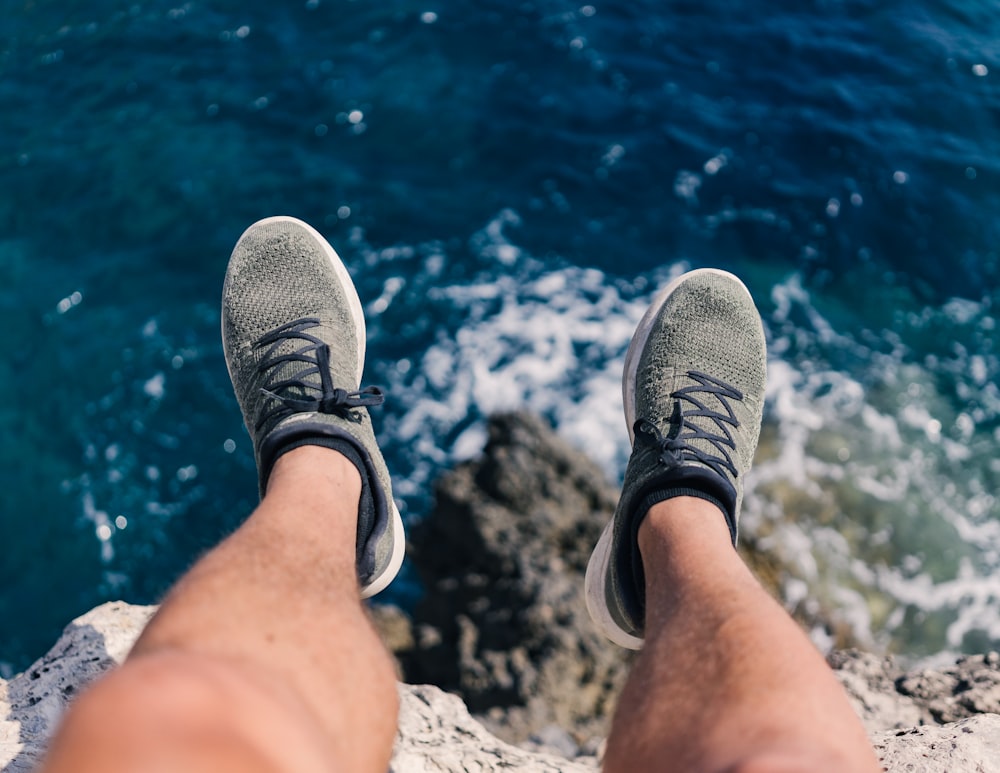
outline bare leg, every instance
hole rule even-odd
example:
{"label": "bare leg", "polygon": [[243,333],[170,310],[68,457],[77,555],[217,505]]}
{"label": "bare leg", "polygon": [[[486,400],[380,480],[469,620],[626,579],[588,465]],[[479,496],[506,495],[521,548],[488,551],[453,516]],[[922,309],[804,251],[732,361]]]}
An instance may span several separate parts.
{"label": "bare leg", "polygon": [[314,445],[289,451],[276,462],[264,501],[240,529],[202,560],[177,584],[140,638],[126,663],[79,699],[56,736],[44,772],[185,771],[386,771],[399,712],[393,664],[361,607],[356,571],[355,532],[361,482],[356,468],[337,452]]}
{"label": "bare leg", "polygon": [[645,771],[669,769],[681,771],[881,771],[861,724],[823,658],[784,610],[764,591],[733,549],[727,527],[715,506],[698,498],[679,497],[654,504],[639,529],[638,540],[646,577],[646,641],[619,703],[604,762],[607,771]]}

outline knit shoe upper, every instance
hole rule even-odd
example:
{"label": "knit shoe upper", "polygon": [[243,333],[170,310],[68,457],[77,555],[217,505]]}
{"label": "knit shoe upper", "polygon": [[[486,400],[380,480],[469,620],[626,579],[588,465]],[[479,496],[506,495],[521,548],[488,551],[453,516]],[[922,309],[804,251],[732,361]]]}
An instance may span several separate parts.
{"label": "knit shoe upper", "polygon": [[357,539],[357,566],[363,597],[374,595],[388,585],[398,571],[405,550],[402,523],[392,497],[389,475],[373,433],[368,407],[383,402],[382,392],[374,387],[359,389],[367,341],[362,306],[346,268],[327,241],[306,223],[289,217],[273,217],[255,223],[242,235],[233,252],[226,275],[222,307],[222,335],[227,366],[254,448],[262,498],[275,461],[284,453],[301,445],[318,444],[339,450],[357,466],[363,480]]}
{"label": "knit shoe upper", "polygon": [[766,376],[766,349],[761,319],[745,286],[733,274],[704,268],[679,277],[658,294],[638,326],[626,356],[623,390],[625,414],[633,449],[625,474],[621,499],[588,564],[586,590],[588,610],[607,636],[618,644],[635,649],[641,647],[644,627],[645,579],[637,541],[638,528],[652,504],[677,496],[696,496],[717,504],[726,518],[734,545],[743,493],[743,478],[751,465],[760,432]]}

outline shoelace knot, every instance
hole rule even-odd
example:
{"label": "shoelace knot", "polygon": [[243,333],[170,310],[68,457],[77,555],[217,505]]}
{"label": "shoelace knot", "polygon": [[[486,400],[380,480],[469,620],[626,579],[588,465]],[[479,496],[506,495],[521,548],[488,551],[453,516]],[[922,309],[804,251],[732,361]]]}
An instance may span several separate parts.
{"label": "shoelace knot", "polygon": [[[287,323],[266,334],[255,342],[255,347],[270,347],[263,354],[257,367],[259,373],[264,374],[283,364],[297,362],[308,366],[289,377],[269,384],[260,391],[278,402],[268,410],[263,412],[257,422],[257,430],[276,417],[279,421],[291,413],[312,412],[338,415],[351,419],[351,409],[378,405],[384,402],[384,393],[380,388],[372,386],[356,391],[350,391],[334,386],[330,368],[330,347],[319,338],[304,331],[320,324],[320,319],[309,317]],[[282,344],[294,338],[306,343],[293,352],[279,355],[274,354]],[[293,396],[282,394],[290,390],[300,395],[318,392],[318,396]],[[319,375],[319,387],[307,378]]]}

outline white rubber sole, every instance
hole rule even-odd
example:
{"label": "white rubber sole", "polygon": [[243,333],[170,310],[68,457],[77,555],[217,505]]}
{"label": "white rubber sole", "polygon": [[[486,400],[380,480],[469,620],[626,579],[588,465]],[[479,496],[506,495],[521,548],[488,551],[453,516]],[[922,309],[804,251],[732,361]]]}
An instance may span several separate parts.
{"label": "white rubber sole", "polygon": [[366,599],[376,595],[386,588],[394,580],[400,569],[405,555],[405,537],[402,520],[396,505],[391,503],[391,513],[393,532],[393,546],[389,563],[385,571],[374,579],[370,584],[361,590],[361,598]]}
{"label": "white rubber sole", "polygon": [[[749,291],[741,280],[731,273],[718,269],[705,268],[684,273],[673,280],[657,293],[640,321],[628,347],[625,359],[622,385],[624,412],[630,443],[634,443],[634,430],[636,407],[636,387],[638,364],[653,327],[654,322],[668,299],[684,281],[698,275],[713,274],[724,276],[736,282],[751,297]],[[589,614],[604,635],[614,643],[626,648],[636,650],[641,649],[644,640],[627,633],[620,628],[608,610],[606,598],[606,580],[612,555],[614,523],[613,518],[605,527],[588,563],[585,579],[585,599]]]}
{"label": "white rubber sole", "polygon": [[614,643],[627,649],[640,650],[645,640],[627,633],[619,627],[611,615],[607,606],[605,589],[613,543],[613,532],[614,520],[612,519],[605,527],[589,560],[585,576],[585,598],[586,606],[591,618],[603,634]]}

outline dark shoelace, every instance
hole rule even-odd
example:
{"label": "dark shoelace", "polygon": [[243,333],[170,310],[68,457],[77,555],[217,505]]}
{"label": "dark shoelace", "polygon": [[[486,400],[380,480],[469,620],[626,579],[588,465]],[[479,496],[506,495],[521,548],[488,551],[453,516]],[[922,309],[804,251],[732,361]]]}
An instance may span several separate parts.
{"label": "dark shoelace", "polygon": [[[634,431],[650,437],[652,441],[660,450],[660,462],[670,467],[689,461],[700,462],[721,475],[727,470],[734,478],[738,474],[730,452],[736,448],[730,427],[734,430],[740,426],[728,401],[745,399],[741,392],[726,383],[700,372],[691,371],[686,375],[698,383],[672,392],[671,397],[676,399],[673,414],[670,420],[671,428],[666,437],[652,421],[641,419],[635,423]],[[713,421],[720,434],[715,434],[696,425],[690,420],[698,417]],[[707,440],[718,452],[720,456],[715,456],[690,444],[695,440]],[[709,408],[702,396],[714,395],[726,413]],[[681,403],[691,404],[685,410]]]}
{"label": "dark shoelace", "polygon": [[[330,352],[328,344],[304,330],[320,325],[319,318],[302,318],[281,326],[263,336],[255,342],[254,347],[270,347],[263,355],[258,365],[258,372],[264,374],[285,363],[299,362],[309,366],[298,371],[294,377],[268,384],[261,392],[277,401],[270,409],[262,413],[256,424],[256,431],[274,419],[281,420],[292,413],[313,412],[338,415],[350,419],[350,409],[379,405],[384,401],[384,394],[380,388],[372,386],[358,391],[349,391],[334,386],[330,370]],[[293,339],[302,340],[306,344],[292,353],[274,355],[283,343]],[[317,397],[292,397],[281,394],[290,389],[303,393],[316,392]],[[306,381],[308,377],[319,375],[320,387]]]}

